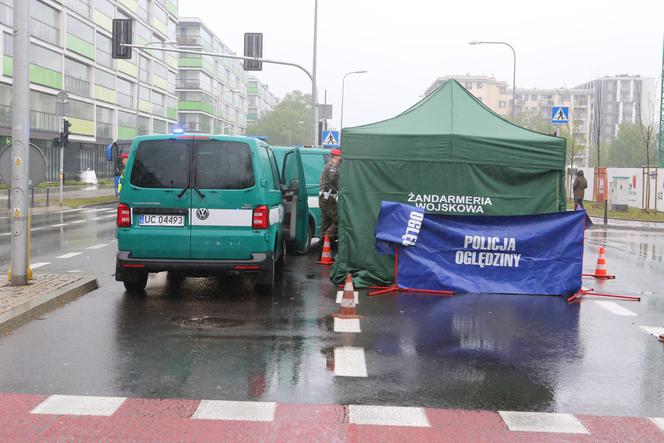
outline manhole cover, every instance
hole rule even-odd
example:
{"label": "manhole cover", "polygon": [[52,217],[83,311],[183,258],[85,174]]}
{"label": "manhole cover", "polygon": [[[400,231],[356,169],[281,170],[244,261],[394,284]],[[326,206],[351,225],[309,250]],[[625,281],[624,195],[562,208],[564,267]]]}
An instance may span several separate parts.
{"label": "manhole cover", "polygon": [[177,317],[172,319],[180,326],[186,328],[199,329],[212,329],[232,327],[242,325],[246,322],[243,320],[212,316],[195,316],[191,317]]}

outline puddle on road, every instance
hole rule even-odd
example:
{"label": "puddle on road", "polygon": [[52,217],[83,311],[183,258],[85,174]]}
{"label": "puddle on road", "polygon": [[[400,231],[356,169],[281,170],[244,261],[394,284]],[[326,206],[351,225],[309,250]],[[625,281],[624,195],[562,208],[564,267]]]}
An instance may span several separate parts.
{"label": "puddle on road", "polygon": [[192,317],[175,317],[170,319],[181,327],[190,329],[209,330],[232,327],[241,326],[245,324],[244,320],[212,316],[196,316]]}

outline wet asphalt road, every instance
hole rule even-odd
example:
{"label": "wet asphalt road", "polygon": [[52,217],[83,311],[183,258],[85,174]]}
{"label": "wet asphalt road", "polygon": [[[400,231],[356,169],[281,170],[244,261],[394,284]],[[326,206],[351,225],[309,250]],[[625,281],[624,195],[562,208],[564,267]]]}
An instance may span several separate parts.
{"label": "wet asphalt road", "polygon": [[[33,262],[47,263],[38,272],[80,271],[98,276],[100,289],[41,318],[0,339],[0,392],[79,394],[140,397],[279,401],[283,402],[404,405],[474,409],[532,410],[611,415],[661,416],[664,409],[664,346],[638,326],[664,326],[663,257],[664,233],[594,230],[586,235],[586,271],[593,269],[599,245],[607,246],[608,270],[619,278],[599,284],[588,278],[585,283],[599,290],[643,295],[642,302],[614,302],[636,315],[622,316],[589,299],[572,305],[556,297],[493,295],[458,295],[449,299],[405,294],[367,298],[362,291],[358,310],[363,316],[361,334],[335,333],[329,315],[336,310],[335,289],[327,282],[327,269],[315,264],[315,254],[291,258],[278,288],[269,296],[254,295],[250,282],[242,278],[169,280],[164,272],[150,278],[145,296],[128,296],[114,279],[114,218],[91,219],[113,213],[103,208],[62,219],[65,226],[44,229],[33,234]],[[335,377],[334,348],[344,346],[364,348],[367,377]],[[1,269],[5,268],[8,239],[0,235]],[[70,258],[54,258],[69,252],[82,252]]]}

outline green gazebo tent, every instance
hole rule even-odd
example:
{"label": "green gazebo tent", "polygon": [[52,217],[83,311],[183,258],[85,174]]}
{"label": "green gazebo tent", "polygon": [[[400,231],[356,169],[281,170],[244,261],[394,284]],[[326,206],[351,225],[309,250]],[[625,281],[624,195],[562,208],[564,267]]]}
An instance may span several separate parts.
{"label": "green gazebo tent", "polygon": [[332,276],[335,281],[341,281],[346,272],[351,272],[360,285],[391,282],[393,273],[393,257],[376,254],[374,227],[382,200],[393,201],[424,207],[427,213],[455,215],[521,215],[565,211],[565,140],[519,127],[503,119],[485,106],[454,80],[450,80],[414,106],[394,118],[362,126],[342,129],[343,162],[341,168],[339,204],[339,248]]}

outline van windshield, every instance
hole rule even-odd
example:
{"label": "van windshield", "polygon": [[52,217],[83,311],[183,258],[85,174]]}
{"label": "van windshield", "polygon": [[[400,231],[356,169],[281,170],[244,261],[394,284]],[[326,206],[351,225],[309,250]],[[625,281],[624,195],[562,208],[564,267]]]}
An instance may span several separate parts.
{"label": "van windshield", "polygon": [[189,142],[175,140],[145,140],[138,145],[132,168],[130,182],[136,186],[146,188],[184,188],[188,185],[189,165]]}
{"label": "van windshield", "polygon": [[195,140],[195,151],[194,157],[195,173],[195,187],[203,189],[246,189],[254,186],[255,182],[253,165],[250,147],[246,143],[230,141],[203,141]]}

